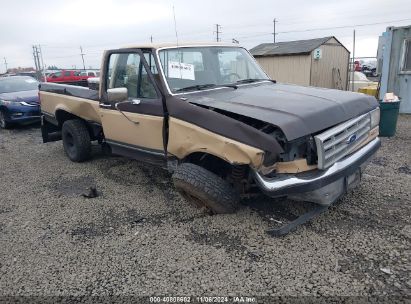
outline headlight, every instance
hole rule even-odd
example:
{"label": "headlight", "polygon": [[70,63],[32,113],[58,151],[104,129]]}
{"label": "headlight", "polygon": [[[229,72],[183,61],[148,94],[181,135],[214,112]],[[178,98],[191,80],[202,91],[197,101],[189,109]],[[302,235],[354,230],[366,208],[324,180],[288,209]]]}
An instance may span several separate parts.
{"label": "headlight", "polygon": [[11,101],[7,100],[1,100],[0,103],[2,103],[4,105],[20,105],[20,102]]}
{"label": "headlight", "polygon": [[373,128],[379,125],[380,117],[380,109],[379,107],[374,110],[370,112],[371,124],[371,128]]}

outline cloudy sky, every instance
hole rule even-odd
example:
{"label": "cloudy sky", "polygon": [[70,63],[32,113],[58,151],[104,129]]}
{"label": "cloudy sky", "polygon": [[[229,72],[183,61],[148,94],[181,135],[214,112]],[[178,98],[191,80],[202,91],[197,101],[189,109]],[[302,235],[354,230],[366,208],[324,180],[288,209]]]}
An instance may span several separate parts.
{"label": "cloudy sky", "polygon": [[300,0],[255,0],[251,1],[235,0],[210,0],[206,1],[172,0],[116,0],[54,0],[20,1],[0,0],[1,9],[0,28],[0,73],[5,71],[4,56],[8,63],[8,67],[33,67],[32,44],[41,45],[45,65],[56,65],[61,68],[83,67],[79,47],[83,47],[86,67],[99,68],[102,51],[108,48],[113,48],[132,43],[149,43],[151,35],[154,42],[164,42],[175,41],[173,10],[174,4],[179,41],[202,41],[215,40],[215,23],[221,24],[221,39],[228,42],[235,38],[245,47],[250,48],[260,43],[273,41],[273,17],[279,21],[276,25],[277,41],[283,41],[315,38],[334,35],[350,50],[352,49],[352,31],[356,29],[356,56],[376,56],[378,37],[389,25],[399,26],[411,24],[411,0],[347,0],[343,1],[321,0],[304,1]]}

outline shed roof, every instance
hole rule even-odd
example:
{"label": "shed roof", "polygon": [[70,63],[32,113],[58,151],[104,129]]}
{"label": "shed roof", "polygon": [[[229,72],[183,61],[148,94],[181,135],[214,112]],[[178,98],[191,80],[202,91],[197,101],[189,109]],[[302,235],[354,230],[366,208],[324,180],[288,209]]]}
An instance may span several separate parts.
{"label": "shed roof", "polygon": [[305,40],[300,40],[283,42],[273,43],[264,43],[257,46],[251,49],[250,52],[253,56],[272,56],[294,54],[305,54],[309,53],[320,46],[325,43],[332,38],[336,39],[332,36],[327,37]]}

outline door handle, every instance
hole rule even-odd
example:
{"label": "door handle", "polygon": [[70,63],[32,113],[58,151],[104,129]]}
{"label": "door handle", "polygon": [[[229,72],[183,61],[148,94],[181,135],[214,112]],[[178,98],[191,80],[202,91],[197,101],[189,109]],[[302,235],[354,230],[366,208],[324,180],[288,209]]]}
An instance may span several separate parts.
{"label": "door handle", "polygon": [[112,108],[112,106],[113,105],[109,104],[100,103],[100,107],[102,108],[106,108],[107,109]]}
{"label": "door handle", "polygon": [[135,105],[139,105],[141,102],[141,100],[137,99],[132,99],[131,102],[131,104]]}

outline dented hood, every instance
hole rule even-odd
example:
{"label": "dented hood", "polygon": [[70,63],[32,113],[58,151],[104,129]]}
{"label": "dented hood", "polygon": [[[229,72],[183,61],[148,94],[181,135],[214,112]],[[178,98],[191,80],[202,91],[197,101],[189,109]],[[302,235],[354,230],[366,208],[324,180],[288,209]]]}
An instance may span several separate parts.
{"label": "dented hood", "polygon": [[185,95],[190,103],[205,106],[238,114],[260,120],[278,126],[284,133],[289,141],[306,135],[315,133],[365,113],[377,107],[378,103],[374,97],[358,93],[329,89],[263,82],[263,83],[241,86],[236,89],[229,88],[225,89],[200,92]]}

